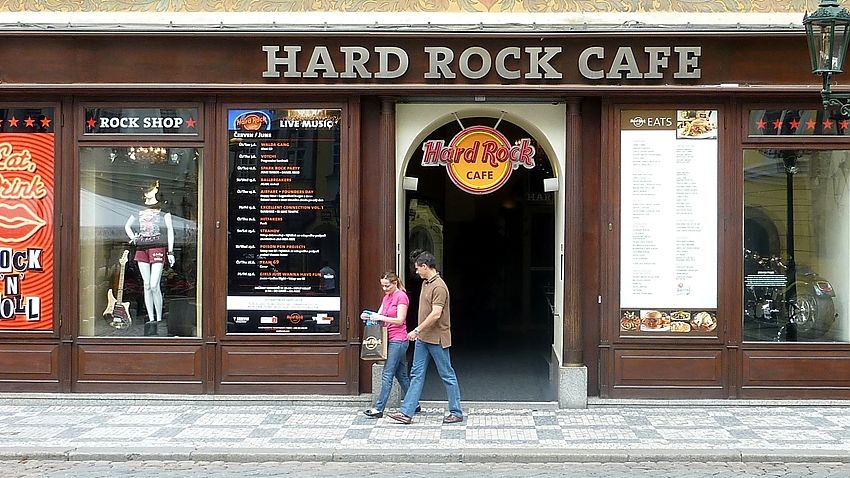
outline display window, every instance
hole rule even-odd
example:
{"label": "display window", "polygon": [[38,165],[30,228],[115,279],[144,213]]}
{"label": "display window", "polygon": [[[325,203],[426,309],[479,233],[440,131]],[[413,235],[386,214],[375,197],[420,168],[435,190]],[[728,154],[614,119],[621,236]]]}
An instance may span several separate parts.
{"label": "display window", "polygon": [[[850,175],[850,150],[752,149],[743,152],[743,231],[743,340],[748,341],[773,342],[850,342],[850,247],[850,195],[847,188]],[[817,117],[818,122],[835,124],[830,120]]]}
{"label": "display window", "polygon": [[190,147],[173,147],[167,144],[83,147],[79,149],[80,175],[80,317],[79,332],[80,336],[161,337],[198,337],[201,331],[198,309],[198,261],[200,248],[199,219],[199,190],[202,149]]}

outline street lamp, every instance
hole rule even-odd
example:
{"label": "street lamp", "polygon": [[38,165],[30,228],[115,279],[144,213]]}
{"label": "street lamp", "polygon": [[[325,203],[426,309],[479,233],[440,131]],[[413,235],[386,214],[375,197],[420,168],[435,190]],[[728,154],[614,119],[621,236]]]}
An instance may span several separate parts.
{"label": "street lamp", "polygon": [[821,75],[823,80],[822,96],[824,108],[839,107],[841,115],[850,116],[850,93],[835,93],[831,92],[832,75],[836,73],[842,73],[845,57],[850,39],[850,12],[839,6],[837,0],[823,0],[810,16],[807,12],[804,16],[803,23],[806,30],[808,44],[813,73]]}

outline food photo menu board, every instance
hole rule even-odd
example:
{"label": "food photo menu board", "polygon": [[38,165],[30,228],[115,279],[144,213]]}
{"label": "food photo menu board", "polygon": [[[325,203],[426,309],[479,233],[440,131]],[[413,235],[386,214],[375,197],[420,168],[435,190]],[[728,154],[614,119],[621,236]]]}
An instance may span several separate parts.
{"label": "food photo menu board", "polygon": [[229,210],[227,328],[228,333],[339,333],[340,303],[339,284],[340,241],[339,212],[341,111],[336,109],[258,109],[228,109],[229,165]]}
{"label": "food photo menu board", "polygon": [[718,112],[714,110],[627,110],[621,112],[621,141],[620,334],[673,334],[716,335],[717,324],[717,226]]}

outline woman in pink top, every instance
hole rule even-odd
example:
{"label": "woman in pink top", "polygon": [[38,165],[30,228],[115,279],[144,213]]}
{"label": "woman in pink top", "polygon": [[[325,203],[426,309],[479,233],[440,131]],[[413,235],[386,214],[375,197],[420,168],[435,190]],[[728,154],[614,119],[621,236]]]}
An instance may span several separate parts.
{"label": "woman in pink top", "polygon": [[[409,344],[407,335],[406,318],[409,304],[409,300],[397,275],[392,272],[385,272],[381,277],[380,281],[384,294],[380,309],[375,313],[361,315],[361,320],[370,320],[381,321],[387,329],[388,343],[388,350],[382,376],[382,387],[374,407],[364,411],[367,416],[374,418],[381,418],[392,387],[393,376],[397,379],[403,393],[407,393],[410,383],[406,361],[406,354]],[[418,406],[416,411],[420,411]]]}

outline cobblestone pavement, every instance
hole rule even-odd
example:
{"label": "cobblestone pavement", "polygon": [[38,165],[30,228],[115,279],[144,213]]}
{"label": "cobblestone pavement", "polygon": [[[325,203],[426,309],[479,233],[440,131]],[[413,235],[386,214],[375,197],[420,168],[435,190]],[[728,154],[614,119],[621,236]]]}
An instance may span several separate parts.
{"label": "cobblestone pavement", "polygon": [[409,425],[401,425],[388,418],[370,419],[354,406],[327,407],[282,404],[241,406],[194,403],[179,405],[60,405],[0,405],[0,459],[104,460],[121,461],[137,459],[244,462],[268,461],[353,462],[378,461],[452,462],[638,462],[642,461],[803,462],[850,462],[850,406],[722,407],[607,407],[576,410],[468,408],[463,424],[442,425],[445,408],[428,407]]}
{"label": "cobblestone pavement", "polygon": [[490,478],[544,477],[585,478],[665,478],[742,477],[845,478],[850,475],[850,464],[824,463],[726,463],[669,462],[655,463],[644,462],[622,463],[542,463],[534,464],[488,463],[409,464],[403,463],[242,463],[166,461],[116,462],[90,461],[78,462],[32,461],[22,462],[0,461],[0,467],[5,478],[97,478],[104,477],[154,478],[299,477],[340,477],[363,478],[428,477],[477,478],[483,476]]}

